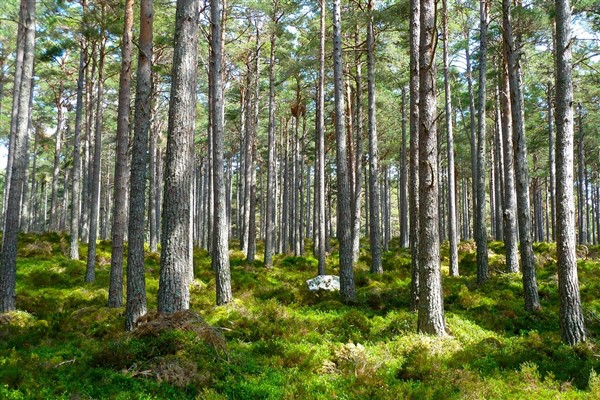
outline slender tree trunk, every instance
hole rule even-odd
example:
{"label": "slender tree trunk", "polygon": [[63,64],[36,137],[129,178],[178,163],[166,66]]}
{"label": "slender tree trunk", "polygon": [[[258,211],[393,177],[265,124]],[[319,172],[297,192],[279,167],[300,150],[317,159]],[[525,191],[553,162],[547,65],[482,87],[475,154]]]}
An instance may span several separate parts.
{"label": "slender tree trunk", "polygon": [[419,198],[419,142],[418,138],[419,132],[419,83],[420,85],[419,72],[420,26],[420,0],[410,0],[410,91],[410,122],[410,171],[409,194],[410,222],[411,273],[411,284],[410,307],[411,311],[416,311],[419,307],[419,294],[420,290],[419,285],[420,280],[419,275],[420,268],[419,265],[419,230],[420,232],[419,223],[420,216],[419,207],[420,203]]}
{"label": "slender tree trunk", "polygon": [[487,61],[487,35],[489,20],[489,7],[488,0],[480,0],[480,45],[478,107],[477,144],[477,183],[476,187],[477,193],[477,200],[475,204],[476,215],[475,222],[475,239],[477,247],[477,283],[480,285],[487,281],[488,277],[488,263],[487,244],[485,186],[485,152],[486,130],[486,83]]}
{"label": "slender tree trunk", "polygon": [[85,82],[86,88],[85,92],[86,96],[85,104],[86,108],[85,138],[84,143],[84,158],[82,162],[82,190],[80,230],[82,243],[88,243],[89,235],[89,217],[91,170],[91,147],[93,136],[92,129],[94,112],[93,111],[95,98],[93,92],[94,85],[93,78],[95,75],[97,65],[95,59],[95,43],[90,46],[86,45],[86,49],[89,49],[90,54],[86,53],[86,63],[91,62],[92,68],[86,68],[85,73],[86,73]]}
{"label": "slender tree trunk", "polygon": [[470,35],[468,27],[465,34],[466,44],[465,54],[466,62],[466,74],[469,98],[469,119],[470,146],[472,179],[471,181],[472,185],[471,189],[472,201],[473,219],[472,217],[473,227],[473,235],[474,237],[477,227],[477,184],[478,180],[477,151],[477,137],[475,115],[476,115],[475,104],[475,97],[473,88],[473,84],[470,48],[469,49]]}
{"label": "slender tree trunk", "polygon": [[[158,125],[156,121],[158,102],[156,101],[152,108],[150,117],[151,123],[149,133],[149,163],[148,167],[149,171],[149,192],[148,205],[149,211],[148,215],[149,221],[149,250],[156,253],[159,239],[158,230],[159,222],[158,217],[160,217],[157,211],[158,199],[156,195],[157,192],[156,167],[158,165],[157,154]],[[157,90],[156,78],[153,73],[151,79],[153,83],[152,98],[155,98]],[[145,18],[150,20],[146,24],[151,26],[152,20],[147,14]],[[146,9],[152,9],[152,3],[150,2]]]}
{"label": "slender tree trunk", "polygon": [[[26,225],[28,230],[35,230],[35,214],[36,200],[37,182],[36,178],[37,168],[37,158],[39,138],[40,136],[39,128],[36,128],[34,132],[34,137],[33,158],[31,171],[30,176],[29,212],[26,216],[27,220]],[[21,220],[23,221],[23,217]]]}
{"label": "slender tree trunk", "polygon": [[[152,73],[151,69],[152,65],[153,7],[152,0],[141,0],[140,5],[140,29],[135,106],[133,147],[132,151],[129,205],[127,275],[126,330],[132,330],[135,326],[137,319],[146,313],[146,292],[144,270],[144,218],[146,183],[146,155],[151,124]],[[150,191],[150,196],[155,195]]]}
{"label": "slender tree trunk", "polygon": [[306,109],[303,103],[302,108],[302,133],[299,146],[299,184],[299,198],[298,231],[299,253],[300,257],[304,255],[305,245],[305,207],[304,192],[305,158],[305,141],[307,128],[306,125]]}
{"label": "slender tree trunk", "polygon": [[367,47],[368,103],[368,123],[369,145],[369,181],[370,227],[371,273],[382,273],[382,235],[380,221],[380,214],[379,205],[380,201],[379,172],[378,147],[376,124],[375,85],[375,70],[374,49],[375,43],[373,23],[373,1],[368,1],[369,18],[367,30]]}
{"label": "slender tree trunk", "polygon": [[[177,0],[171,94],[169,112],[166,164],[164,188],[164,202],[162,215],[161,260],[158,299],[158,312],[163,313],[171,313],[189,308],[189,270],[191,262],[189,251],[190,226],[189,222],[190,192],[190,180],[192,176],[193,136],[196,110],[197,60],[198,26],[198,2],[191,0]],[[220,189],[224,190],[222,180]]]}
{"label": "slender tree trunk", "polygon": [[443,46],[444,74],[445,110],[446,131],[447,135],[448,193],[448,227],[449,249],[449,272],[451,276],[459,276],[459,271],[458,266],[457,235],[456,208],[454,166],[454,146],[453,141],[452,110],[450,84],[448,53],[448,19],[447,0],[443,0],[442,4]]}
{"label": "slender tree trunk", "polygon": [[244,155],[243,192],[243,202],[242,207],[243,213],[242,226],[243,228],[240,243],[242,252],[247,256],[248,248],[250,216],[251,212],[250,208],[251,186],[251,176],[253,167],[252,150],[252,137],[253,131],[252,122],[252,98],[251,91],[252,73],[250,65],[250,61],[248,61],[246,77],[245,99],[244,110],[243,114],[245,118],[244,129],[245,127],[244,138],[244,147],[243,151]]}
{"label": "slender tree trunk", "polygon": [[112,148],[107,152],[109,153],[105,158],[104,162],[101,162],[101,166],[104,168],[104,172],[101,173],[99,219],[99,236],[101,240],[107,240],[110,220],[111,205],[110,188],[111,183],[110,180],[111,160],[115,157]]}
{"label": "slender tree trunk", "polygon": [[407,249],[409,245],[408,207],[407,200],[407,162],[406,119],[406,88],[402,87],[402,99],[401,106],[402,118],[401,122],[402,126],[401,149],[401,156],[399,174],[399,184],[398,188],[399,192],[399,207],[400,229],[400,246]]}
{"label": "slender tree trunk", "polygon": [[[264,263],[266,268],[272,268],[273,264],[272,257],[275,246],[276,238],[276,214],[275,210],[276,196],[276,168],[275,147],[276,145],[275,134],[276,129],[275,122],[275,55],[276,35],[274,30],[271,30],[270,37],[269,74],[269,107],[268,132],[268,162],[266,214],[266,225]],[[276,19],[275,14],[272,19]]]}
{"label": "slender tree trunk", "polygon": [[573,345],[586,340],[586,335],[579,290],[575,249],[573,181],[573,141],[574,137],[573,116],[573,107],[572,65],[571,56],[572,47],[571,30],[571,12],[569,0],[555,0],[556,10],[556,138],[556,165],[557,245],[557,255],[560,301],[560,327],[562,339],[565,343]]}
{"label": "slender tree trunk", "polygon": [[419,239],[420,290],[418,314],[418,332],[441,336],[445,336],[445,326],[441,280],[439,235],[438,230],[438,198],[437,161],[436,102],[436,86],[435,51],[436,47],[435,22],[436,16],[434,0],[420,0],[420,28],[419,73],[420,82],[419,89],[419,197],[420,204],[419,211],[420,224]]}
{"label": "slender tree trunk", "polygon": [[[25,162],[23,181],[23,185],[21,199],[21,212],[19,226],[20,224],[20,230],[27,233],[29,229],[28,224],[28,217],[30,205],[29,202],[29,184],[28,186],[29,178],[29,155]],[[31,130],[32,124],[31,119],[31,111],[28,119],[28,123],[26,141],[25,147],[27,148],[27,152],[29,153],[29,133]],[[32,110],[33,106],[34,82],[32,77],[29,105],[29,109]]]}
{"label": "slender tree trunk", "polygon": [[504,39],[506,43],[506,49],[508,57],[508,69],[513,127],[513,134],[515,169],[516,190],[521,262],[525,300],[525,310],[534,311],[540,308],[540,303],[537,288],[531,232],[531,210],[529,198],[529,179],[525,133],[525,127],[521,76],[519,62],[520,40],[514,40],[512,28],[510,0],[503,0]]}
{"label": "slender tree trunk", "polygon": [[[360,253],[362,190],[362,173],[363,151],[363,121],[362,98],[362,72],[361,53],[357,51],[355,55],[356,70],[355,81],[356,86],[355,91],[355,110],[354,119],[356,149],[354,170],[355,172],[354,187],[353,242],[353,261],[357,263]],[[357,49],[359,48],[360,40],[358,26],[355,32],[355,45]]]}
{"label": "slender tree trunk", "polygon": [[351,303],[356,301],[352,255],[352,250],[349,177],[347,159],[346,132],[344,113],[343,80],[342,49],[341,22],[341,13],[340,0],[334,0],[333,17],[333,32],[334,48],[333,52],[334,66],[335,123],[336,139],[337,210],[338,228],[337,236],[339,243],[340,289],[341,298],[344,303]]}
{"label": "slender tree trunk", "polygon": [[[69,169],[65,169],[64,172],[64,183],[65,181],[63,196],[62,200],[60,218],[59,227],[59,231],[64,232],[66,231],[66,223],[67,215],[66,217],[69,201],[69,186],[68,182],[70,181]],[[68,126],[67,129],[68,131]]]}
{"label": "slender tree trunk", "polygon": [[8,193],[5,221],[5,227],[2,240],[2,251],[0,273],[0,313],[16,310],[16,264],[18,237],[21,207],[19,203],[21,199],[25,166],[28,155],[27,142],[30,108],[30,95],[32,88],[32,83],[35,43],[35,0],[22,0],[20,8],[20,19],[23,23],[23,60],[20,81],[15,80],[19,85],[18,112],[16,122],[16,129],[14,133],[14,159],[10,176],[10,187]]}
{"label": "slender tree trunk", "polygon": [[[87,46],[85,37],[82,32],[81,37],[79,67],[78,71],[77,86],[75,121],[73,144],[72,186],[72,198],[70,228],[70,246],[69,255],[72,260],[79,260],[79,229],[81,210],[81,158],[80,154],[81,148],[81,129],[84,105],[83,104],[84,79],[87,66],[86,60]],[[86,4],[84,0],[82,3],[82,17],[85,13],[86,9]]]}
{"label": "slender tree trunk", "polygon": [[232,296],[228,246],[229,242],[226,217],[224,184],[223,151],[224,153],[223,90],[223,5],[221,0],[211,0],[211,60],[212,92],[212,105],[213,171],[214,214],[212,236],[212,267],[216,274],[216,305],[226,304],[232,301]]}
{"label": "slender tree trunk", "polygon": [[[130,104],[132,49],[133,9],[133,0],[126,0],[124,11],[124,29],[121,44],[121,65],[117,113],[116,156],[114,178],[114,210],[112,232],[112,251],[110,281],[108,303],[108,307],[121,307],[123,300],[123,269],[124,241],[126,220],[127,180],[127,152],[129,145],[129,124]],[[140,222],[144,220],[143,213]]]}
{"label": "slender tree trunk", "polygon": [[325,0],[320,0],[320,35],[319,58],[319,67],[316,111],[317,115],[316,143],[317,175],[315,180],[316,204],[315,214],[316,214],[317,249],[316,253],[318,261],[318,274],[323,276],[326,272],[326,219],[325,186],[325,119],[324,113],[325,81],[325,38],[326,30],[325,15],[326,9]]}
{"label": "slender tree trunk", "polygon": [[554,142],[555,138],[554,127],[554,108],[552,100],[552,85],[549,81],[547,91],[547,106],[548,110],[547,112],[548,124],[549,154],[548,154],[550,178],[550,204],[549,204],[551,212],[551,235],[552,241],[556,241],[556,201],[555,194],[556,180],[555,176],[556,174],[555,153]]}
{"label": "slender tree trunk", "polygon": [[493,167],[494,175],[495,208],[494,207],[495,215],[496,230],[495,240],[503,240],[503,192],[504,186],[503,173],[504,169],[503,154],[503,148],[504,144],[502,138],[501,119],[499,101],[499,91],[496,85],[495,106],[496,121],[494,136],[494,163]]}
{"label": "slender tree trunk", "polygon": [[[91,186],[90,195],[89,230],[87,262],[85,281],[90,283],[95,281],[96,243],[97,238],[100,197],[101,156],[102,148],[103,103],[104,93],[104,67],[106,36],[105,26],[102,25],[101,40],[99,52],[98,77],[97,97],[96,101],[95,132],[94,148],[93,167],[90,178]],[[103,17],[105,13],[105,8],[103,4],[102,10]]]}
{"label": "slender tree trunk", "polygon": [[55,150],[53,166],[52,184],[51,205],[50,230],[54,231],[58,230],[58,226],[59,218],[58,213],[59,209],[58,204],[58,195],[60,163],[62,144],[62,137],[65,126],[65,119],[63,103],[64,87],[64,83],[61,79],[55,101],[57,109],[57,127],[55,135]]}
{"label": "slender tree trunk", "polygon": [[21,10],[19,14],[19,22],[17,30],[17,39],[14,64],[14,69],[13,90],[11,116],[7,162],[5,177],[5,182],[3,194],[2,210],[3,224],[3,232],[6,232],[6,215],[9,195],[12,178],[13,166],[15,157],[16,147],[15,141],[17,137],[16,133],[19,114],[19,106],[21,98],[20,94],[20,90],[22,79],[24,54],[25,48],[26,36],[25,23],[23,19],[26,15],[25,11],[27,4],[25,0],[21,0],[20,4]]}
{"label": "slender tree trunk", "polygon": [[580,102],[578,105],[578,136],[577,140],[578,142],[577,149],[578,171],[577,187],[578,189],[577,194],[578,204],[577,208],[578,224],[578,244],[587,244],[587,229],[585,223],[586,221],[584,216],[585,212],[585,202],[584,187],[585,183],[584,170],[584,141],[583,118]]}
{"label": "slender tree trunk", "polygon": [[508,77],[507,60],[506,55],[503,57],[502,72],[500,77],[501,85],[500,95],[501,125],[504,145],[503,149],[504,167],[504,199],[503,221],[504,241],[506,253],[506,272],[511,273],[519,272],[519,264],[517,248],[516,195],[515,188],[513,154],[512,127],[512,118]]}

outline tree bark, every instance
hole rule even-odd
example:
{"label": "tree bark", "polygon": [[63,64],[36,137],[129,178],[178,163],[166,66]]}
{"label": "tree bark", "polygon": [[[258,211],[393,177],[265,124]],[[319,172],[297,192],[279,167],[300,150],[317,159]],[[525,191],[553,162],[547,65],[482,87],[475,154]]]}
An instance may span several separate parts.
{"label": "tree bark", "polygon": [[519,59],[520,45],[519,40],[515,40],[512,29],[510,0],[503,0],[504,39],[506,43],[506,50],[508,57],[508,69],[513,127],[513,135],[512,139],[514,144],[515,176],[521,261],[525,302],[525,310],[534,311],[540,308],[540,304],[536,281],[534,256],[532,247],[530,203],[529,194],[529,177],[527,161],[527,148],[525,136],[525,128],[522,87]]}
{"label": "tree bark", "polygon": [[18,112],[16,120],[16,129],[14,133],[14,159],[10,176],[10,187],[8,193],[5,221],[5,227],[2,240],[2,250],[0,276],[0,313],[16,310],[16,264],[18,236],[21,208],[19,203],[21,199],[25,167],[28,156],[27,142],[30,108],[30,93],[31,95],[35,44],[35,0],[22,0],[20,7],[20,20],[23,24],[23,60],[20,81],[14,80],[19,84]]}
{"label": "tree bark", "polygon": [[475,104],[475,97],[473,87],[472,69],[471,62],[471,57],[469,44],[470,40],[469,28],[467,26],[465,35],[466,43],[465,53],[466,65],[466,74],[469,98],[469,128],[470,138],[471,170],[472,172],[471,185],[472,204],[473,216],[472,220],[473,238],[477,229],[477,184],[478,180],[477,147],[477,136],[475,116],[476,115]]}
{"label": "tree bark", "polygon": [[[73,144],[72,184],[72,198],[70,228],[70,246],[69,255],[72,260],[79,260],[79,230],[81,210],[81,130],[83,111],[83,97],[85,73],[87,66],[86,60],[87,46],[85,37],[82,31],[80,41],[80,54],[77,83],[75,122]],[[82,18],[86,11],[86,4],[84,0],[82,3]]]}
{"label": "tree bark", "polygon": [[488,263],[487,244],[485,186],[485,152],[486,130],[486,84],[487,62],[487,35],[489,20],[489,7],[488,0],[480,0],[480,44],[478,106],[477,145],[477,183],[476,187],[477,193],[477,200],[475,204],[475,227],[475,238],[477,249],[477,283],[480,285],[486,282],[488,278]]}
{"label": "tree bark", "polygon": [[[140,30],[135,105],[133,146],[132,150],[129,204],[127,273],[126,330],[132,330],[135,326],[137,319],[146,313],[146,293],[144,269],[144,219],[146,184],[146,157],[149,133],[151,124],[152,72],[153,0],[141,0],[140,5]],[[150,196],[154,196],[151,191]]]}
{"label": "tree bark", "polygon": [[435,0],[420,0],[420,11],[419,90],[419,206],[419,240],[420,290],[418,314],[418,332],[442,336],[446,334],[445,329],[440,262],[440,252],[438,225],[438,195],[437,154],[436,109],[436,85],[435,50],[437,45],[435,31],[436,21]]}
{"label": "tree bark", "polygon": [[20,4],[21,10],[19,14],[19,22],[17,30],[17,39],[14,64],[13,93],[10,125],[9,140],[5,178],[5,183],[3,193],[2,211],[3,223],[3,232],[6,232],[6,215],[9,195],[12,177],[13,166],[15,157],[16,147],[15,141],[17,137],[16,133],[19,113],[19,106],[21,98],[20,94],[20,90],[22,79],[24,54],[26,41],[25,37],[26,33],[25,26],[26,22],[23,19],[26,15],[25,11],[28,3],[24,0],[21,0]]}
{"label": "tree bark", "polygon": [[447,156],[448,172],[447,176],[448,184],[448,228],[449,250],[449,272],[451,276],[459,276],[458,261],[456,219],[456,199],[455,195],[454,158],[453,130],[452,121],[452,110],[449,71],[448,50],[448,19],[447,0],[443,0],[442,5],[443,45],[444,79],[445,105],[445,116],[447,140]]}
{"label": "tree bark", "polygon": [[[121,65],[117,114],[116,151],[116,156],[114,178],[114,208],[112,232],[112,250],[110,280],[108,303],[108,307],[121,307],[123,300],[123,264],[125,228],[127,216],[126,202],[127,198],[126,192],[127,186],[127,152],[129,145],[129,127],[132,51],[133,7],[133,0],[126,0],[124,11],[124,29],[121,44]],[[140,223],[145,219],[142,213]]]}
{"label": "tree bark", "polygon": [[[354,119],[356,150],[354,172],[355,170],[354,189],[353,230],[353,261],[357,262],[360,254],[361,220],[362,190],[362,173],[363,151],[363,134],[362,85],[362,72],[361,51],[356,51],[355,57],[356,71],[355,82],[356,86],[355,91],[355,106]],[[358,50],[360,41],[358,25],[355,32],[355,45]]]}
{"label": "tree bark", "polygon": [[551,237],[552,241],[556,241],[556,203],[555,194],[556,180],[555,147],[554,143],[555,139],[554,126],[554,106],[552,100],[552,86],[549,81],[547,91],[547,102],[548,134],[548,151],[549,149],[548,157],[550,177],[550,205],[551,220],[549,229],[551,229]]}
{"label": "tree bark", "polygon": [[317,115],[316,143],[317,175],[315,180],[316,202],[316,213],[317,249],[316,253],[318,261],[318,274],[323,276],[326,272],[326,219],[325,178],[325,118],[324,114],[325,82],[325,38],[326,30],[325,15],[326,9],[325,0],[320,0],[320,34],[319,57],[319,67],[316,111]]}
{"label": "tree bark", "polygon": [[401,123],[402,125],[400,170],[399,171],[399,184],[398,188],[399,194],[399,207],[400,229],[400,246],[407,249],[409,245],[408,207],[407,200],[407,156],[406,125],[406,88],[402,87],[402,98],[401,107],[402,119]]}
{"label": "tree bark", "polygon": [[[106,28],[103,23],[101,30],[98,71],[98,80],[96,104],[94,150],[93,164],[90,178],[91,188],[89,192],[90,196],[89,229],[87,261],[85,282],[91,283],[95,281],[96,244],[98,227],[98,222],[100,202],[100,187],[101,165],[102,139],[103,109],[104,87],[104,70],[106,35]],[[103,4],[102,10],[103,17],[105,13],[105,8]]]}
{"label": "tree bark", "polygon": [[559,320],[562,339],[565,343],[573,345],[586,340],[586,335],[579,290],[575,249],[573,179],[573,141],[574,137],[573,114],[572,58],[571,19],[571,12],[569,0],[555,0],[556,12],[556,150],[557,253],[560,302]]}
{"label": "tree bark", "polygon": [[507,59],[504,55],[500,78],[501,88],[500,93],[501,125],[504,145],[503,149],[504,167],[504,199],[503,222],[504,240],[506,255],[506,272],[511,273],[515,273],[519,271],[519,263],[517,249],[516,194],[515,190],[513,154],[512,127],[512,118],[508,77]]}
{"label": "tree bark", "polygon": [[223,154],[224,150],[223,93],[223,27],[222,23],[223,13],[223,5],[221,0],[210,0],[211,16],[211,66],[212,88],[212,115],[213,163],[213,178],[214,208],[212,238],[212,267],[216,274],[216,301],[217,305],[227,304],[233,300],[231,288],[231,280],[229,260],[229,243],[226,212],[224,178]]}
{"label": "tree bark", "polygon": [[190,267],[189,241],[190,229],[189,213],[190,201],[190,180],[192,176],[193,136],[196,111],[198,21],[198,2],[193,0],[178,0],[176,8],[176,22],[168,129],[163,211],[162,215],[161,258],[158,298],[158,313],[169,313],[188,309],[190,300],[188,271]]}
{"label": "tree bark", "polygon": [[54,231],[58,230],[59,220],[58,193],[59,181],[60,163],[62,144],[62,137],[65,126],[65,119],[63,102],[64,88],[64,82],[61,80],[59,84],[58,92],[56,94],[55,102],[57,109],[57,127],[55,135],[55,149],[53,166],[52,185],[51,203],[50,230]]}
{"label": "tree bark", "polygon": [[333,51],[334,69],[335,124],[336,135],[337,193],[337,211],[338,227],[337,236],[339,243],[340,289],[341,298],[344,303],[352,303],[356,301],[352,255],[352,241],[351,228],[349,175],[348,171],[345,118],[344,111],[342,50],[341,23],[341,11],[340,0],[334,0],[333,17],[333,35],[334,47]]}
{"label": "tree bark", "polygon": [[419,304],[419,294],[420,290],[419,285],[419,273],[420,269],[419,264],[419,217],[419,142],[418,138],[419,132],[419,60],[420,38],[420,0],[410,0],[410,79],[410,119],[409,123],[410,135],[410,171],[409,194],[410,222],[411,273],[411,284],[410,307],[411,311],[417,311]]}
{"label": "tree bark", "polygon": [[[274,30],[271,30],[270,37],[269,74],[269,100],[268,111],[269,115],[268,124],[268,155],[267,190],[266,213],[266,225],[264,263],[266,268],[272,268],[273,264],[272,258],[276,240],[276,214],[275,210],[276,196],[276,167],[275,148],[276,144],[275,133],[276,128],[275,121],[275,55],[276,35]],[[271,18],[276,19],[275,14]]]}
{"label": "tree bark", "polygon": [[380,197],[379,174],[378,146],[376,125],[375,84],[375,70],[374,49],[375,43],[373,23],[373,1],[369,0],[368,4],[369,18],[367,30],[367,57],[368,99],[368,124],[369,146],[369,181],[370,227],[371,273],[382,273],[382,235],[380,221]]}

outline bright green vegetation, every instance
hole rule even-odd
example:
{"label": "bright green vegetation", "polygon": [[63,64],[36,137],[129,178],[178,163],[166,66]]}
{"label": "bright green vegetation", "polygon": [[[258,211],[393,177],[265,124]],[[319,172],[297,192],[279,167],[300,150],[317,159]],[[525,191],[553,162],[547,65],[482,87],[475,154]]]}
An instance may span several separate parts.
{"label": "bright green vegetation", "polygon": [[[192,311],[173,318],[148,317],[150,322],[131,334],[124,333],[124,309],[106,309],[110,251],[110,242],[99,243],[97,282],[92,285],[83,284],[85,261],[70,261],[66,257],[68,238],[52,234],[40,236],[22,236],[18,266],[17,312],[0,316],[0,398],[7,399],[186,399],[373,399],[432,398],[447,399],[600,398],[600,348],[597,342],[600,325],[600,276],[599,247],[581,248],[580,274],[581,290],[590,342],[572,348],[561,344],[558,328],[558,303],[555,246],[541,242],[535,246],[543,311],[531,316],[523,311],[521,276],[503,273],[502,242],[490,242],[491,280],[481,288],[475,288],[475,246],[469,242],[460,244],[461,278],[449,278],[444,269],[444,297],[449,338],[423,336],[416,333],[416,314],[408,311],[409,254],[395,248],[384,256],[384,275],[369,275],[365,249],[356,271],[359,304],[352,308],[339,303],[337,294],[314,294],[307,291],[304,281],[316,274],[316,260],[311,257],[277,257],[274,269],[267,271],[258,263],[246,265],[240,252],[231,252],[235,303],[224,307],[214,307],[214,280],[207,253],[195,251],[196,282],[192,290]],[[150,309],[155,309],[158,284],[158,254],[147,253],[147,275]],[[335,256],[329,259],[330,265],[336,264]]]}

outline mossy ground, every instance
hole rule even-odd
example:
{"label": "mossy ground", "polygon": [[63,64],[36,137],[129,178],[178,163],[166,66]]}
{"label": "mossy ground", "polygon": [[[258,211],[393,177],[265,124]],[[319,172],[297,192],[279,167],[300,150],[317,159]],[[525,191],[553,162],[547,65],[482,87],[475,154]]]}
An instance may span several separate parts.
{"label": "mossy ground", "polygon": [[[523,311],[521,275],[502,273],[502,243],[490,242],[491,281],[476,288],[474,244],[465,241],[460,247],[460,277],[452,278],[447,276],[447,247],[442,247],[444,298],[449,337],[439,338],[416,334],[416,314],[409,311],[410,253],[394,246],[384,256],[384,274],[375,276],[368,273],[368,250],[365,242],[356,271],[358,303],[352,307],[341,304],[337,294],[314,294],[307,291],[305,281],[315,275],[317,261],[312,257],[277,256],[272,270],[265,270],[259,261],[248,265],[239,251],[230,252],[235,302],[228,306],[215,307],[215,280],[206,253],[196,249],[194,260],[196,280],[192,288],[192,319],[177,325],[162,323],[135,335],[123,333],[124,309],[106,309],[110,253],[110,242],[99,242],[96,284],[84,284],[85,261],[70,261],[66,256],[68,238],[55,234],[21,236],[17,275],[17,305],[20,311],[0,316],[0,398],[13,399],[374,399],[432,398],[447,399],[600,398],[600,349],[597,338],[600,327],[600,263],[597,259],[598,249],[590,246],[579,264],[582,300],[590,339],[586,344],[570,347],[561,344],[558,328],[558,302],[555,245],[542,243],[535,246],[539,288],[543,309],[534,315]],[[146,254],[149,310],[155,309],[158,286],[159,256],[155,252]],[[336,255],[329,258],[328,272],[336,273]]]}

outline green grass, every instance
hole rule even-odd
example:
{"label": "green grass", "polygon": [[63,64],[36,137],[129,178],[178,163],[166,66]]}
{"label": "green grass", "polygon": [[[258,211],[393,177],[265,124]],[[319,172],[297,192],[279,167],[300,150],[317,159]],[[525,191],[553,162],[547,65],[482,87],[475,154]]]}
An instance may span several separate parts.
{"label": "green grass", "polygon": [[[110,253],[110,242],[99,242],[96,284],[84,284],[85,261],[70,261],[65,255],[69,238],[55,234],[21,236],[17,273],[17,312],[0,316],[0,399],[25,399],[396,399],[403,398],[426,399],[546,399],[550,398],[577,399],[600,398],[600,349],[597,342],[600,328],[600,264],[597,249],[590,247],[579,265],[582,301],[590,338],[587,343],[573,347],[562,345],[558,329],[558,303],[555,245],[544,243],[534,245],[542,310],[534,315],[524,312],[520,274],[502,274],[503,244],[490,242],[491,280],[481,287],[476,287],[474,245],[470,242],[460,243],[460,277],[447,277],[447,246],[442,248],[443,287],[448,337],[440,338],[416,334],[416,313],[409,312],[410,252],[393,245],[384,255],[384,274],[374,276],[368,272],[369,252],[365,242],[356,268],[357,304],[351,307],[340,303],[338,293],[309,293],[304,282],[315,275],[317,261],[312,257],[274,256],[274,269],[264,270],[261,260],[247,265],[240,251],[231,251],[232,276],[235,300],[232,305],[215,307],[215,282],[206,251],[194,250],[195,283],[191,291],[191,308],[202,316],[170,325],[159,318],[156,326],[130,334],[124,333],[124,309],[106,309]],[[159,254],[147,252],[146,262],[149,309],[155,309],[158,286]],[[328,257],[328,273],[337,273],[337,254]]]}

